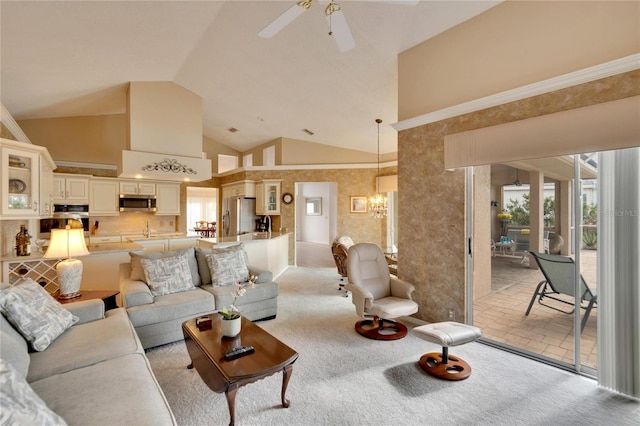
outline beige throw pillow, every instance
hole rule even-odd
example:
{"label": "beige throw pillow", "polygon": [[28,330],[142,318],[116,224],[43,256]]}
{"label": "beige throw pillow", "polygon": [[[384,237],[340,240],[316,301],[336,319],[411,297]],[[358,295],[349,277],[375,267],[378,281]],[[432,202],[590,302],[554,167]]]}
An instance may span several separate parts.
{"label": "beige throw pillow", "polygon": [[209,267],[212,279],[213,286],[225,286],[248,281],[249,277],[249,272],[246,264],[244,254],[236,250],[221,253],[207,254],[206,257]]}
{"label": "beige throw pillow", "polygon": [[80,319],[73,315],[59,303],[43,288],[37,283],[30,279],[23,279],[15,285],[0,291],[0,310],[31,345],[35,351],[43,351],[60,335]]}
{"label": "beige throw pillow", "polygon": [[186,253],[183,253],[179,255],[154,259],[141,258],[140,261],[145,276],[145,280],[151,291],[154,296],[159,296],[186,291],[194,288]]}
{"label": "beige throw pillow", "polygon": [[0,359],[0,424],[5,425],[66,425],[67,423],[58,415],[49,409],[42,399],[36,394],[24,378],[20,377],[11,364]]}
{"label": "beige throw pillow", "polygon": [[194,286],[201,286],[201,280],[198,271],[198,264],[195,257],[194,247],[170,251],[146,253],[141,253],[129,252],[131,263],[131,270],[130,279],[146,282],[145,275],[140,260],[143,259],[160,259],[168,257],[172,257],[186,252],[192,280]]}

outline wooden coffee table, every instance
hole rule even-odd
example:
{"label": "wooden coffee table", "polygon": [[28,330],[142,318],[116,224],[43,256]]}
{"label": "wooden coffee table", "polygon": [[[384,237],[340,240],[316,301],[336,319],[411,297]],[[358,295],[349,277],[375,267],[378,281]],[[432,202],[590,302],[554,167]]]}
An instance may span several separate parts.
{"label": "wooden coffee table", "polygon": [[[282,371],[283,375],[281,394],[282,407],[289,408],[289,402],[285,397],[286,389],[292,373],[293,364],[298,357],[298,353],[247,319],[243,317],[240,334],[234,338],[227,338],[222,336],[220,328],[221,317],[216,313],[208,315],[213,319],[211,328],[200,331],[196,324],[195,318],[183,323],[182,327],[185,341],[192,363],[187,368],[195,368],[208,387],[216,393],[225,393],[227,399],[230,415],[230,426],[235,424],[235,398],[238,388],[245,385]],[[255,347],[254,353],[229,361],[225,360],[224,356],[227,351],[240,345]]]}

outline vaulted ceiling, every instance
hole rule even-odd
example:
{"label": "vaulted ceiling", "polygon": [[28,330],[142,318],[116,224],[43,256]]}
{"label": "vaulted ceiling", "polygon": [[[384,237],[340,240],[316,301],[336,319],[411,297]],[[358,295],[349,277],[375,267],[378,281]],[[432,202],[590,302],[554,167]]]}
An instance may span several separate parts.
{"label": "vaulted ceiling", "polygon": [[260,30],[293,5],[296,1],[1,1],[0,6],[1,30],[1,101],[16,119],[114,114],[126,112],[125,93],[128,81],[173,81],[203,97],[203,134],[241,152],[279,137],[297,139],[371,152],[376,150],[376,117],[383,120],[380,137],[381,154],[397,150],[397,134],[389,125],[397,120],[397,57],[399,53],[456,25],[496,5],[499,1],[352,1],[338,0],[355,40],[355,48],[341,54],[332,38],[324,14],[325,3],[314,1],[312,7],[271,39],[258,37]]}

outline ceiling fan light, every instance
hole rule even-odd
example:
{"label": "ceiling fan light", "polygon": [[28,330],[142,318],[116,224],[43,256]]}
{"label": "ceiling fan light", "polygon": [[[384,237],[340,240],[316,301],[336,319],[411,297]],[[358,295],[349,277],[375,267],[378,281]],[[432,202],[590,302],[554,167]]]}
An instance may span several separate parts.
{"label": "ceiling fan light", "polygon": [[331,2],[326,6],[325,11],[325,15],[328,16],[332,15],[332,14],[341,10],[341,6],[339,4],[332,2]]}

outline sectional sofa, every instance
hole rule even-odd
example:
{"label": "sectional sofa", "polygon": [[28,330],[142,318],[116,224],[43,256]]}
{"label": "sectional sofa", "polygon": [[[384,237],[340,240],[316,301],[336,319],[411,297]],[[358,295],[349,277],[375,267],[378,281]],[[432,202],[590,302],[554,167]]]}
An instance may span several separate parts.
{"label": "sectional sofa", "polygon": [[[183,339],[181,324],[189,319],[229,307],[233,302],[243,316],[253,321],[276,318],[277,310],[278,284],[272,280],[271,272],[250,265],[243,244],[228,247],[208,249],[192,247],[180,250],[142,254],[130,252],[131,262],[120,264],[120,306],[124,307],[144,347],[148,348]],[[246,282],[249,276],[257,277],[255,285],[234,301],[235,282]]]}
{"label": "sectional sofa", "polygon": [[[2,313],[0,320],[0,424],[96,425],[175,425],[176,421],[145,355],[144,350],[124,309],[104,310],[104,303],[100,300],[82,301],[64,305],[59,304],[35,282],[25,280],[23,289],[28,289],[40,299],[27,303],[27,308],[20,307],[18,314],[31,310],[37,314],[18,325],[7,320],[12,316],[5,308],[18,306],[14,289],[3,288],[0,297]],[[24,329],[31,327],[38,335],[62,323],[60,335],[48,335],[44,340],[39,337],[32,339]],[[71,323],[58,321],[58,317],[71,318]],[[55,315],[50,316],[51,309],[60,311]],[[43,294],[36,294],[39,289]]]}

